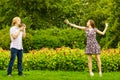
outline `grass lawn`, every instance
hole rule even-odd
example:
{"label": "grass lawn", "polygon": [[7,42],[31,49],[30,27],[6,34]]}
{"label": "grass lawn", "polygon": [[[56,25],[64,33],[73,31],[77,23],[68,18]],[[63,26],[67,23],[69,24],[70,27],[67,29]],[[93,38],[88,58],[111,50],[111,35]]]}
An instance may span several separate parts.
{"label": "grass lawn", "polygon": [[13,71],[12,77],[8,77],[6,74],[6,73],[5,69],[3,72],[1,69],[0,74],[0,80],[120,80],[120,72],[115,72],[103,73],[103,76],[101,77],[99,77],[98,72],[97,74],[96,72],[94,77],[90,77],[88,72],[80,72],[74,71],[76,72],[72,71],[41,71],[37,70],[29,71],[24,71],[25,76],[19,76],[17,75],[17,71]]}

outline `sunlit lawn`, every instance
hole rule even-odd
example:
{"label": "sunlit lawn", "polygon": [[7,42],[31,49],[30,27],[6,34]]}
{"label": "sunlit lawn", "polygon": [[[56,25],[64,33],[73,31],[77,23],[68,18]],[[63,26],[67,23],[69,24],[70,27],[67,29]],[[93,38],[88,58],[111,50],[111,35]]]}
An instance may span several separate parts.
{"label": "sunlit lawn", "polygon": [[85,72],[71,71],[41,71],[37,70],[29,71],[24,71],[25,76],[19,76],[17,75],[17,71],[13,71],[12,77],[8,77],[6,74],[6,71],[1,70],[0,73],[0,80],[120,80],[120,72],[113,72],[103,73],[103,76],[101,77],[100,78],[97,72],[95,72],[95,76],[94,77],[90,77],[88,73],[89,72]]}

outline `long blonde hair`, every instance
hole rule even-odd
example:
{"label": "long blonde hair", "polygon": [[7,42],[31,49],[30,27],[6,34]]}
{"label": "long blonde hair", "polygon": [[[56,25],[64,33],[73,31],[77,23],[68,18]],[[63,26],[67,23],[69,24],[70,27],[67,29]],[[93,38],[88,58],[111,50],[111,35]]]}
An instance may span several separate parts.
{"label": "long blonde hair", "polygon": [[22,20],[19,18],[21,17],[14,17],[12,20],[12,26],[13,26],[17,23],[18,19]]}

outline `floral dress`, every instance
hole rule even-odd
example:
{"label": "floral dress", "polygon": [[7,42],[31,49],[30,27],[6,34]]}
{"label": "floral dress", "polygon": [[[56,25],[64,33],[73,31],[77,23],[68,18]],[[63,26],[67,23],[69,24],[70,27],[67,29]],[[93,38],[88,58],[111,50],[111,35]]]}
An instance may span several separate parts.
{"label": "floral dress", "polygon": [[87,40],[86,45],[85,54],[100,54],[100,47],[96,39],[96,32],[97,28],[92,28],[94,29],[90,30],[87,28],[85,29]]}

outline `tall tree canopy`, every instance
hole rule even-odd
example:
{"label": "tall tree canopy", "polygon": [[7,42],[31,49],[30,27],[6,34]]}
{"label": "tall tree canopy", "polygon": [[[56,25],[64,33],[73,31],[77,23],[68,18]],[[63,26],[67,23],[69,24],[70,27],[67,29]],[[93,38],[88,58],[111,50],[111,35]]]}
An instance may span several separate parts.
{"label": "tall tree canopy", "polygon": [[119,46],[120,44],[119,39],[120,41],[120,23],[119,25],[120,20],[119,15],[120,17],[120,8],[119,3],[120,5],[120,0],[0,0],[0,29],[2,29],[6,27],[7,25],[10,26],[11,26],[11,22],[12,18],[16,16],[20,16],[25,23],[26,23],[29,28],[34,30],[39,29],[43,29],[50,28],[54,26],[61,28],[66,27],[66,25],[64,23],[64,19],[68,18],[72,23],[76,23],[76,24],[85,26],[88,19],[92,19],[95,21],[96,25],[96,27],[103,31],[104,27],[104,23],[107,21],[109,23],[109,27],[106,34],[103,38],[99,37],[98,37],[101,44],[104,45],[104,48],[112,47],[114,48]]}

